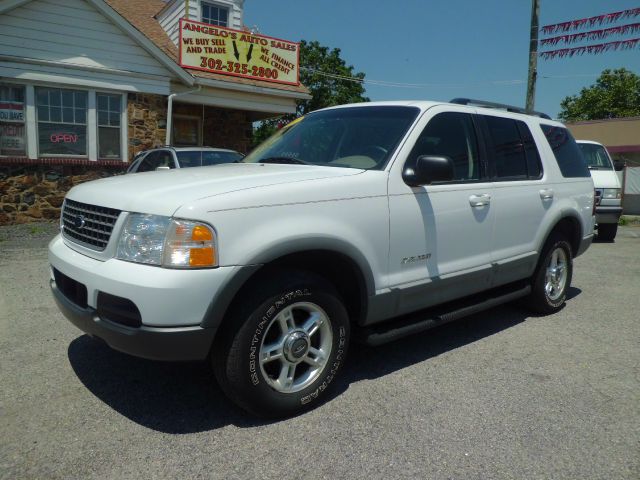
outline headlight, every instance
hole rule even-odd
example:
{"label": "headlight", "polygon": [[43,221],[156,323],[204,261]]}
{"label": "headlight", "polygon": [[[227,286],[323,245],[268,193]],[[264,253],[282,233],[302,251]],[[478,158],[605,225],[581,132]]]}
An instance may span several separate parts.
{"label": "headlight", "polygon": [[140,214],[129,214],[119,239],[116,257],[122,260],[171,268],[192,268],[213,267],[217,266],[215,242],[215,233],[211,227],[202,223],[185,220],[179,220],[161,216]]}
{"label": "headlight", "polygon": [[213,230],[210,226],[200,223],[184,220],[172,220],[167,233],[165,244],[163,259],[163,266],[178,268],[207,267],[212,267],[217,266],[216,250],[215,245],[215,234]]}
{"label": "headlight", "polygon": [[603,192],[603,199],[620,199],[621,197],[621,189],[615,188],[611,189],[604,189]]}

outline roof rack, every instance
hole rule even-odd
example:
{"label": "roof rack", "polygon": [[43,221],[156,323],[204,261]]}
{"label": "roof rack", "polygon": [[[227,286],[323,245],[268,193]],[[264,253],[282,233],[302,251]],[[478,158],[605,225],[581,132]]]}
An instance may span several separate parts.
{"label": "roof rack", "polygon": [[504,104],[480,100],[476,100],[467,98],[455,98],[448,102],[453,104],[468,105],[473,105],[483,107],[499,109],[505,110],[511,112],[524,114],[538,116],[538,117],[551,120],[550,116],[544,113],[535,111],[528,111],[525,109],[520,107]]}

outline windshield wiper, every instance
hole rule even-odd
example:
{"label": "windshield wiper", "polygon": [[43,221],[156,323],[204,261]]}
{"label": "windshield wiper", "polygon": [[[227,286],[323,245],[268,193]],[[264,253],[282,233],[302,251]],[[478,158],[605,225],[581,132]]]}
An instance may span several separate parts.
{"label": "windshield wiper", "polygon": [[275,156],[273,157],[268,157],[260,160],[256,163],[266,163],[289,164],[295,164],[312,165],[312,164],[303,160],[295,158],[287,157],[279,157]]}

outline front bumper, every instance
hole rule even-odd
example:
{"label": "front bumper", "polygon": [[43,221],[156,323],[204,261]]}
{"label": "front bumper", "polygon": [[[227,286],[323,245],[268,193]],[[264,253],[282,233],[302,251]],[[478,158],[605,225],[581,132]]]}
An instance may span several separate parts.
{"label": "front bumper", "polygon": [[110,321],[101,319],[94,308],[89,307],[83,308],[70,301],[58,288],[53,278],[50,283],[53,296],[59,308],[66,318],[78,328],[88,334],[102,339],[111,347],[116,350],[139,357],[156,360],[177,361],[193,361],[204,360],[210,351],[215,331],[209,328],[196,327],[152,327],[144,326],[133,328],[117,324]]}
{"label": "front bumper", "polygon": [[616,206],[596,206],[596,223],[600,224],[613,223],[617,223],[623,211],[622,207]]}
{"label": "front bumper", "polygon": [[[242,267],[231,266],[212,269],[184,270],[168,269],[126,262],[115,259],[99,260],[84,255],[69,247],[59,234],[49,244],[49,261],[51,265],[51,287],[53,295],[61,311],[70,321],[84,332],[102,339],[114,349],[139,357],[162,360],[201,360],[207,357],[218,325],[208,321],[213,314],[219,315],[227,308],[220,298],[228,282]],[[105,303],[100,300],[106,296],[116,297],[115,303],[111,302],[109,314],[105,314]],[[128,310],[118,316],[118,309],[123,303]],[[127,323],[134,316],[137,322]]]}

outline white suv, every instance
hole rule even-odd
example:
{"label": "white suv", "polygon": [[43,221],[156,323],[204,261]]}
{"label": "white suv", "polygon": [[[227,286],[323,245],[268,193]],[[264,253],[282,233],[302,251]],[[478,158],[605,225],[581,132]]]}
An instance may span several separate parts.
{"label": "white suv", "polygon": [[276,416],[294,414],[321,402],[343,364],[352,337],[374,345],[418,332],[519,297],[539,312],[555,312],[563,306],[572,276],[572,260],[593,241],[594,185],[573,138],[564,126],[545,117],[514,112],[514,107],[486,108],[458,98],[455,103],[417,102],[383,102],[342,106],[318,111],[287,125],[239,163],[108,178],[75,186],[66,196],[61,221],[62,232],[50,243],[51,287],[60,309],[74,325],[121,351],[146,358],[169,360],[210,360],[223,391],[235,402],[254,414]]}

